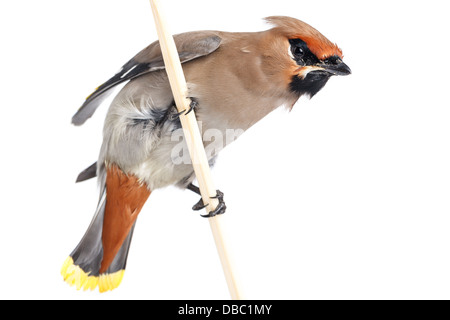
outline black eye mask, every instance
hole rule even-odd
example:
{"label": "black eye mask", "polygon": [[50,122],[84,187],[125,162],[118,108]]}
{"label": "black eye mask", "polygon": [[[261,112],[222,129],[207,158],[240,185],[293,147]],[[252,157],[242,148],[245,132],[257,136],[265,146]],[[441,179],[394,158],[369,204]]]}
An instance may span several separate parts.
{"label": "black eye mask", "polygon": [[291,52],[294,58],[294,59],[299,66],[311,66],[316,64],[320,62],[318,58],[311,52],[307,45],[303,40],[299,39],[290,39],[289,42],[291,45]]}

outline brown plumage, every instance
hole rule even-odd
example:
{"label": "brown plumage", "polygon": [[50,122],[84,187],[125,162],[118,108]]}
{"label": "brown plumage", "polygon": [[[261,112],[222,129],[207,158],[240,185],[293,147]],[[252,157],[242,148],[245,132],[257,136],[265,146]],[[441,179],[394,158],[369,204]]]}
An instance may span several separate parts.
{"label": "brown plumage", "polygon": [[[85,236],[64,265],[62,273],[66,281],[80,288],[93,288],[98,284],[101,291],[111,290],[118,286],[122,277],[134,225],[138,214],[152,191],[171,185],[197,190],[191,185],[195,177],[191,163],[177,159],[180,140],[172,138],[180,129],[180,125],[164,66],[159,45],[156,41],[125,64],[119,72],[95,91],[86,101],[73,118],[73,123],[79,125],[84,123],[95,111],[114,86],[125,81],[130,81],[117,95],[111,105],[105,121],[103,143],[97,165],[93,165],[81,174],[78,181],[98,175],[101,188],[101,198],[95,217]],[[284,105],[291,108],[302,95],[313,96],[321,90],[331,76],[350,74],[350,70],[342,61],[342,51],[315,29],[303,22],[289,17],[268,17],[267,21],[275,27],[261,32],[232,33],[216,31],[203,31],[186,33],[174,36],[189,89],[189,95],[195,103],[195,112],[205,134],[218,133],[213,139],[204,139],[205,146],[215,151],[208,154],[211,165],[217,155],[230,141],[225,139],[230,131],[242,133],[279,106]]]}
{"label": "brown plumage", "polygon": [[148,198],[151,192],[146,185],[141,183],[138,178],[132,175],[126,175],[121,169],[114,165],[107,167],[106,186],[107,199],[103,223],[102,241],[103,249],[103,257],[100,269],[100,274],[105,273],[109,267],[135,222],[137,217]]}

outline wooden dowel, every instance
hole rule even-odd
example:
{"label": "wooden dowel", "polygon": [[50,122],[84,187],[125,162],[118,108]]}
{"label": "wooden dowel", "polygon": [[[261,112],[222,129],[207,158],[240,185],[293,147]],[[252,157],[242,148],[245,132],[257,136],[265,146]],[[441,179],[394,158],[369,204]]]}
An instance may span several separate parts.
{"label": "wooden dowel", "polygon": [[[161,6],[158,0],[150,0],[151,5],[165,65],[175,102],[179,112],[189,109],[191,101],[188,97],[188,91],[186,82],[180,60],[172,34],[170,33],[166,22],[161,13]],[[204,203],[208,203],[206,209],[208,213],[215,210],[219,203],[217,199],[213,199],[216,195],[216,189],[212,180],[209,164],[204,147],[201,133],[195,116],[195,112],[193,111],[186,115],[183,113],[180,118],[195,174],[198,181],[201,194]],[[208,219],[223,269],[232,300],[237,300],[241,299],[236,280],[224,239],[224,233],[220,222],[222,218],[221,216],[216,216]]]}

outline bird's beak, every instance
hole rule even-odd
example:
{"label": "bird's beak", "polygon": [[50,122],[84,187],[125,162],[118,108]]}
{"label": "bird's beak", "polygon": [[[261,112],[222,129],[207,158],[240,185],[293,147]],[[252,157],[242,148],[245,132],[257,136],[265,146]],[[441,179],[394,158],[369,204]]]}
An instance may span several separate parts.
{"label": "bird's beak", "polygon": [[333,75],[337,75],[341,76],[350,75],[351,73],[351,69],[338,57],[334,56],[325,60],[318,64],[317,65],[319,68]]}

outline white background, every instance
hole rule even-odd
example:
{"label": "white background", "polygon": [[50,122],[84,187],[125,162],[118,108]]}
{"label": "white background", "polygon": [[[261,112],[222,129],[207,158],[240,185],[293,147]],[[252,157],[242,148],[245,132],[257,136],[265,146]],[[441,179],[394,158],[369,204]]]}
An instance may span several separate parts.
{"label": "white background", "polygon": [[[251,299],[448,299],[450,284],[450,167],[449,40],[448,4],[444,1],[297,1],[290,0],[261,1],[164,0],[165,12],[173,33],[205,29],[232,31],[255,31],[267,29],[261,18],[271,15],[289,15],[308,22],[343,49],[346,63],[354,70],[352,76],[333,78],[313,100],[301,99],[291,113],[281,110],[271,114],[223,152],[213,173],[216,185],[225,192],[228,211],[224,218],[231,252],[245,297]],[[100,147],[102,124],[108,105],[104,105],[84,127],[73,127],[69,119],[92,90],[111,76],[136,53],[157,38],[148,1],[103,0],[55,1],[26,1],[2,1],[0,5],[1,57],[1,136],[0,299],[228,299],[229,295],[207,221],[189,209],[199,198],[192,193],[171,188],[155,191],[139,217],[124,279],[119,289],[111,293],[79,292],[64,283],[59,274],[61,265],[83,235],[92,218],[98,197],[95,180],[77,185],[73,182],[80,171],[95,161]]]}

